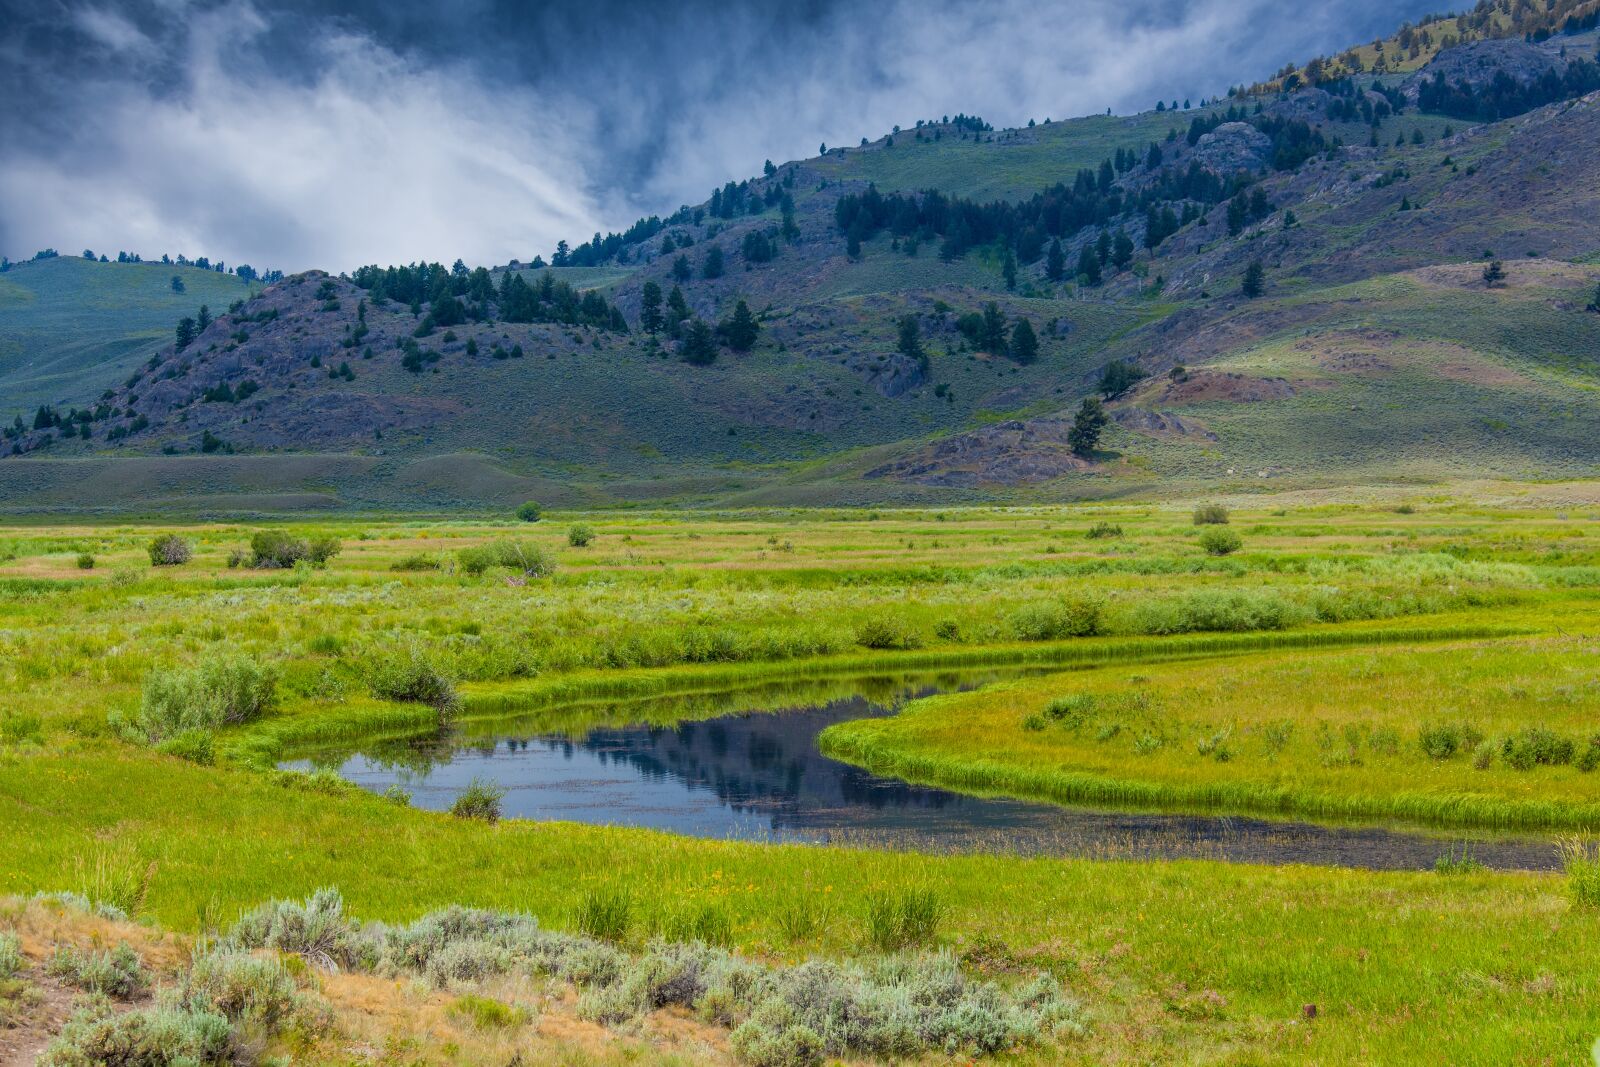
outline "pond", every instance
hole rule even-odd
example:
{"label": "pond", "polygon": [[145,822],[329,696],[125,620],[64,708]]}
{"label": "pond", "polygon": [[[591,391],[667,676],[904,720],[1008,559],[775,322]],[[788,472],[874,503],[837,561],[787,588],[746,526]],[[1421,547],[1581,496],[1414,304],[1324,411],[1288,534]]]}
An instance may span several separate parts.
{"label": "pond", "polygon": [[1320,864],[1396,870],[1432,868],[1439,855],[1467,850],[1475,861],[1495,868],[1545,870],[1559,867],[1551,841],[1535,838],[1447,835],[1382,827],[1318,825],[1227,816],[1093,810],[963,794],[880,777],[820,754],[815,739],[824,728],[840,721],[892,714],[909,698],[987,683],[1001,675],[857,679],[769,690],[567,709],[557,732],[549,715],[471,723],[443,736],[384,741],[321,752],[284,764],[291,768],[331,767],[344,778],[377,793],[399,785],[422,808],[444,811],[475,777],[503,787],[505,817],[641,827],[700,837],[942,851],[982,851],[1109,858],[1201,858],[1243,862]]}

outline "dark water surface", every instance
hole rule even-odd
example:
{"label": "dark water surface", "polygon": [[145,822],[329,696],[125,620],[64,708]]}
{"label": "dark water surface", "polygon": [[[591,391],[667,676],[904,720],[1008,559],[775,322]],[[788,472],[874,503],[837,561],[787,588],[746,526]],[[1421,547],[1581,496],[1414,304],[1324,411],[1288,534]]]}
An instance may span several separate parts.
{"label": "dark water surface", "polygon": [[[977,851],[1118,858],[1202,858],[1280,864],[1299,863],[1397,870],[1432,868],[1439,855],[1467,848],[1475,861],[1499,869],[1557,869],[1555,849],[1549,840],[1436,834],[1378,827],[1328,826],[1225,816],[1103,811],[960,794],[880,777],[819,754],[815,740],[822,729],[837,722],[893,713],[906,699],[990,680],[942,676],[936,684],[900,679],[831,684],[825,697],[770,711],[738,711],[671,725],[608,726],[559,734],[517,723],[469,724],[466,734],[369,745],[320,753],[286,767],[333,766],[342,777],[378,793],[396,784],[411,792],[416,806],[443,811],[473,778],[489,779],[505,789],[506,817],[644,827],[700,837],[862,845],[941,852]],[[627,721],[630,705],[606,710],[609,721]],[[654,719],[646,704],[633,704],[634,722]],[[740,708],[737,695],[724,702]]]}

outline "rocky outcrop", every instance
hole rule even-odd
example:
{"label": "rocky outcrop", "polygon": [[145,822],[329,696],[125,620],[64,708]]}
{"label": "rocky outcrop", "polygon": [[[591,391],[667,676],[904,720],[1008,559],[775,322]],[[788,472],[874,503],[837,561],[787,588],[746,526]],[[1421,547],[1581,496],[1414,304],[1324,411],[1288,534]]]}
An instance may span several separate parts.
{"label": "rocky outcrop", "polygon": [[1465,84],[1475,89],[1488,85],[1502,72],[1524,86],[1550,73],[1559,75],[1565,72],[1567,63],[1560,54],[1535,44],[1513,39],[1477,41],[1441,52],[1402,85],[1402,91],[1409,103],[1416,104],[1423,84],[1442,74],[1449,85]]}
{"label": "rocky outcrop", "polygon": [[1203,167],[1219,175],[1229,175],[1242,171],[1257,172],[1265,170],[1271,159],[1272,139],[1251,124],[1243,122],[1229,122],[1200,137],[1194,147],[1193,157]]}
{"label": "rocky outcrop", "polygon": [[892,478],[931,486],[968,487],[990,484],[1014,485],[1048,481],[1073,472],[1091,469],[1091,463],[1074,455],[1066,441],[1072,420],[1058,416],[1025,421],[1014,420],[998,423],[940,440],[867,472],[867,478]]}

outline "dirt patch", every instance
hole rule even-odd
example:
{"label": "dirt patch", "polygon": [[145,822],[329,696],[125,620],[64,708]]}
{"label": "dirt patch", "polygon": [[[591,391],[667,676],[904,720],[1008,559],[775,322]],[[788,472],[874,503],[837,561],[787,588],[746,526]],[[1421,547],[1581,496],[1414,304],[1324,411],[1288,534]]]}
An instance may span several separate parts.
{"label": "dirt patch", "polygon": [[1112,419],[1120,426],[1133,432],[1163,440],[1184,440],[1214,442],[1219,440],[1218,436],[1210,430],[1199,420],[1178,415],[1174,413],[1137,407],[1123,407],[1114,410],[1111,414]]}
{"label": "dirt patch", "polygon": [[1287,379],[1279,377],[1256,377],[1235,372],[1200,370],[1190,372],[1186,378],[1179,380],[1169,379],[1155,390],[1153,398],[1167,404],[1182,404],[1216,402],[1259,402],[1295,396],[1297,389]]}

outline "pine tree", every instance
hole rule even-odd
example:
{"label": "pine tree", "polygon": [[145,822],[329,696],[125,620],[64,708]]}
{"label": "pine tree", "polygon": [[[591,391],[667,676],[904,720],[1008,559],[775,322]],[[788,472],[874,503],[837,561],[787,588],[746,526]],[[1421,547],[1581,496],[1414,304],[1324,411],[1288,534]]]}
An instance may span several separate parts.
{"label": "pine tree", "polygon": [[662,293],[659,285],[653,281],[646,281],[642,289],[641,300],[640,324],[648,333],[657,333],[663,325],[662,310]]}
{"label": "pine tree", "polygon": [[185,292],[186,286],[182,279],[179,275],[172,275],[170,283],[171,291],[175,293],[181,293]]}
{"label": "pine tree", "polygon": [[731,349],[737,352],[747,352],[754,346],[760,331],[760,326],[744,299],[739,299],[730,319],[720,327],[720,331]]}
{"label": "pine tree", "polygon": [[1084,399],[1075,416],[1073,425],[1068,434],[1068,443],[1074,454],[1082,458],[1088,458],[1093,455],[1102,433],[1108,421],[1108,417],[1099,398],[1091,396]]}
{"label": "pine tree", "polygon": [[1065,275],[1065,267],[1064,254],[1058,237],[1052,240],[1046,255],[1046,277],[1053,282],[1060,282]]}
{"label": "pine tree", "polygon": [[1482,274],[1486,287],[1494,287],[1503,281],[1506,275],[1501,261],[1494,258],[1484,269]]}
{"label": "pine tree", "polygon": [[175,331],[176,351],[182,351],[195,341],[196,331],[196,324],[193,318],[186,316],[179,320]]}
{"label": "pine tree", "polygon": [[717,354],[717,347],[712,328],[703,320],[695,316],[687,328],[682,348],[682,357],[685,362],[698,366],[708,365],[716,360]]}
{"label": "pine tree", "polygon": [[675,282],[681,284],[690,280],[692,269],[687,255],[680,254],[674,261],[672,272]]}
{"label": "pine tree", "polygon": [[1086,244],[1081,250],[1079,259],[1077,272],[1079,276],[1085,279],[1087,284],[1091,286],[1099,285],[1102,280],[1102,272],[1099,259],[1095,254],[1092,246]]}
{"label": "pine tree", "polygon": [[1264,269],[1260,261],[1256,260],[1251,262],[1246,271],[1241,286],[1241,292],[1245,297],[1253,299],[1261,295],[1264,290]]}
{"label": "pine tree", "polygon": [[212,316],[207,305],[202,304],[197,315],[197,333],[204,332],[213,320]]}
{"label": "pine tree", "polygon": [[1126,270],[1131,266],[1135,251],[1132,239],[1127,235],[1125,231],[1119,228],[1114,235],[1112,250],[1112,263],[1118,271]]}
{"label": "pine tree", "polygon": [[720,246],[713,245],[706,251],[702,265],[702,276],[709,281],[722,277],[724,269],[724,258]]}
{"label": "pine tree", "polygon": [[1008,354],[1007,336],[1009,329],[1004,317],[995,302],[990,302],[985,307],[982,314],[979,335],[981,348],[992,355],[1003,356]]}
{"label": "pine tree", "polygon": [[1037,336],[1029,320],[1025,318],[1019,318],[1011,330],[1010,345],[1010,352],[1013,359],[1020,364],[1027,365],[1032,363],[1037,359],[1039,346]]}
{"label": "pine tree", "polygon": [[928,365],[928,358],[921,342],[919,321],[915,315],[906,315],[899,320],[898,327],[897,350],[901,355],[917,363],[925,372]]}
{"label": "pine tree", "polygon": [[1102,230],[1099,235],[1095,246],[1096,256],[1102,267],[1108,263],[1110,259],[1112,244],[1112,240],[1109,232]]}
{"label": "pine tree", "polygon": [[1006,247],[1002,263],[1002,273],[1007,291],[1015,290],[1017,277],[1017,263],[1016,258],[1010,247]]}
{"label": "pine tree", "polygon": [[1591,312],[1600,312],[1600,285],[1597,285],[1593,299],[1586,309]]}

